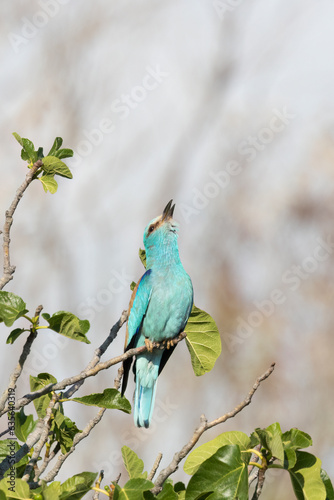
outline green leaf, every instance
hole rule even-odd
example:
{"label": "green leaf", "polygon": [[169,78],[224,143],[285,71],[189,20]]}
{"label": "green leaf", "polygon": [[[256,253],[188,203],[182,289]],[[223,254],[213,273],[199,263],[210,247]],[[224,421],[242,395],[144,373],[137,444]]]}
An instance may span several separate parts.
{"label": "green leaf", "polygon": [[313,455],[309,453],[300,451],[296,451],[297,459],[296,465],[291,469],[289,471],[292,484],[295,494],[298,500],[326,500],[326,488],[321,476],[321,461]]}
{"label": "green leaf", "polygon": [[282,439],[282,434],[281,429],[279,423],[274,423],[269,426],[265,429],[259,429],[259,428],[255,431],[259,437],[262,445],[266,450],[270,451],[273,456],[278,459],[283,463],[284,461],[284,451]]}
{"label": "green leaf", "polygon": [[[34,392],[45,387],[51,383],[57,383],[57,379],[50,374],[46,373],[41,373],[36,377],[30,375],[30,387],[32,392]],[[49,405],[50,401],[52,397],[51,393],[48,393],[34,400],[34,404],[37,414],[39,418],[45,418],[46,410]]]}
{"label": "green leaf", "polygon": [[191,360],[194,372],[198,376],[208,372],[212,369],[217,359],[221,353],[221,341],[219,332],[215,322],[209,314],[194,306],[193,306],[185,331],[187,334],[186,340],[187,346],[191,356]]}
{"label": "green leaf", "polygon": [[46,313],[43,313],[42,316],[49,324],[49,328],[54,331],[69,338],[83,342],[88,344],[91,342],[87,339],[86,334],[90,327],[89,320],[81,320],[76,316],[72,313],[63,311],[59,311],[54,314],[50,317],[50,315]]}
{"label": "green leaf", "polygon": [[133,291],[136,286],[136,284],[133,280],[130,285],[130,289]]}
{"label": "green leaf", "polygon": [[288,448],[284,450],[284,461],[283,465],[282,465],[284,469],[291,469],[295,466],[297,459],[296,452],[295,450],[291,448]]}
{"label": "green leaf", "polygon": [[[216,453],[219,448],[226,445],[238,445],[241,451],[244,451],[248,449],[250,445],[250,438],[242,432],[238,431],[229,431],[221,434],[214,439],[200,446],[188,455],[187,459],[184,465],[184,470],[187,474],[192,475],[196,472],[201,464]],[[242,457],[244,461],[249,460],[251,453],[242,453]]]}
{"label": "green leaf", "polygon": [[331,481],[327,473],[322,468],[320,473],[321,477],[321,478],[325,486],[326,492],[326,500],[334,500],[334,489]]}
{"label": "green leaf", "polygon": [[34,163],[37,159],[37,152],[35,152],[35,148],[33,142],[26,138],[22,138],[23,148],[23,149],[27,155],[31,163]]}
{"label": "green leaf", "polygon": [[43,147],[39,147],[37,151],[37,157],[38,159],[42,159],[44,158]]}
{"label": "green leaf", "polygon": [[69,418],[65,416],[58,410],[53,413],[54,417],[50,427],[50,444],[57,442],[61,445],[61,452],[64,454],[70,450],[73,445],[73,440],[75,435],[81,431],[77,428],[75,423]]}
{"label": "green leaf", "polygon": [[0,490],[0,500],[6,500],[6,495],[3,490]]}
{"label": "green leaf", "polygon": [[23,147],[23,143],[22,139],[18,133],[14,132],[12,134],[21,146]]}
{"label": "green leaf", "polygon": [[59,150],[55,152],[54,156],[55,156],[60,159],[68,158],[69,157],[73,157],[73,150],[64,148],[66,149],[59,149]]}
{"label": "green leaf", "polygon": [[141,477],[143,477],[146,479],[147,475],[146,471],[143,475],[144,466],[144,462],[138,457],[136,453],[127,446],[123,446],[121,450],[123,459],[124,465],[128,473],[130,479]]}
{"label": "green leaf", "polygon": [[55,156],[56,151],[60,148],[63,142],[63,139],[60,137],[56,137],[52,146],[47,156]]}
{"label": "green leaf", "polygon": [[60,481],[55,481],[53,482],[43,489],[43,499],[46,500],[58,500],[60,496]]}
{"label": "green leaf", "polygon": [[[29,487],[26,481],[18,478],[15,479],[15,485],[8,484],[8,479],[6,478],[0,481],[0,489],[5,493],[7,500],[12,499],[23,499],[27,500],[27,499],[31,498],[31,495]],[[8,489],[12,487],[14,489]]]}
{"label": "green leaf", "polygon": [[42,182],[42,184],[45,192],[49,191],[52,195],[53,194],[57,191],[58,187],[57,181],[55,180],[53,175],[45,175],[37,178]]}
{"label": "green leaf", "polygon": [[194,500],[200,497],[205,493],[212,493],[209,498],[212,500],[231,500],[235,499],[242,500],[248,500],[248,473],[247,466],[242,459],[239,447],[236,445],[227,445],[222,447],[211,457],[201,464],[197,471],[190,480],[186,492],[185,500]]}
{"label": "green leaf", "polygon": [[25,331],[28,331],[23,328],[19,328],[12,330],[12,331],[7,338],[6,343],[9,344],[13,344],[18,337]]}
{"label": "green leaf", "polygon": [[29,156],[23,148],[21,151],[21,156],[22,160],[30,162]]}
{"label": "green leaf", "polygon": [[91,488],[97,476],[97,473],[86,472],[82,472],[82,473],[75,475],[67,480],[61,484],[60,489],[60,494],[59,499],[62,500],[68,499],[73,500],[78,500],[82,498]]}
{"label": "green leaf", "polygon": [[312,445],[312,440],[310,436],[306,433],[296,428],[293,428],[288,431],[282,434],[282,439],[284,448],[290,448],[295,450],[304,448],[308,447]]}
{"label": "green leaf", "polygon": [[157,495],[157,499],[162,500],[178,500],[178,495],[174,490],[173,485],[169,483],[165,483],[163,488],[161,492]]}
{"label": "green leaf", "polygon": [[118,409],[126,413],[131,413],[131,406],[129,402],[126,398],[121,396],[120,392],[113,388],[111,389],[104,389],[103,393],[96,393],[89,395],[77,398],[72,398],[68,401],[73,401],[89,406],[96,406],[101,408],[112,409]]}
{"label": "green leaf", "polygon": [[282,439],[284,450],[284,468],[289,469],[294,467],[297,459],[295,451],[301,448],[305,448],[312,445],[312,440],[310,436],[306,433],[295,428],[293,428],[282,435]]}
{"label": "green leaf", "polygon": [[20,441],[25,442],[29,434],[35,429],[37,422],[34,421],[33,415],[25,415],[23,406],[19,412],[15,412],[15,435]]}
{"label": "green leaf", "polygon": [[146,254],[145,250],[144,250],[140,248],[139,251],[139,256],[142,263],[145,268],[146,268]]}
{"label": "green leaf", "polygon": [[151,489],[155,486],[152,482],[142,478],[134,478],[136,479],[131,479],[125,484],[123,488],[119,489],[118,494],[118,500],[138,500],[142,498],[142,493]]}
{"label": "green leaf", "polygon": [[0,291],[0,322],[4,322],[6,326],[12,326],[15,321],[27,313],[26,304],[20,297],[10,292]]}
{"label": "green leaf", "polygon": [[43,170],[49,175],[59,175],[70,179],[73,177],[71,172],[67,165],[58,158],[54,156],[47,156],[43,158]]}
{"label": "green leaf", "polygon": [[180,492],[187,489],[186,488],[186,487],[184,483],[180,481],[176,483],[175,482],[174,489],[176,492]]}

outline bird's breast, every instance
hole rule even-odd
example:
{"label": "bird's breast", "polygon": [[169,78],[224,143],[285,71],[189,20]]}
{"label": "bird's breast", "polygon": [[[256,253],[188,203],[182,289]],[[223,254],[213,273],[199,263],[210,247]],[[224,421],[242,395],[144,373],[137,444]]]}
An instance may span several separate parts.
{"label": "bird's breast", "polygon": [[176,337],[183,330],[188,320],[192,305],[193,295],[192,283],[188,275],[184,272],[169,273],[163,276],[152,276],[153,280],[152,292],[149,304],[142,326],[142,334],[152,341],[158,342]]}

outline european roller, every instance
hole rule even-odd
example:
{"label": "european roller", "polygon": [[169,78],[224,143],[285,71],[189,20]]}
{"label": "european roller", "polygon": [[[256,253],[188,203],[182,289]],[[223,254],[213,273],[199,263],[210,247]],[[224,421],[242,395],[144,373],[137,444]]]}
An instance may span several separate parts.
{"label": "european roller", "polygon": [[[130,302],[125,345],[125,351],[132,348],[147,345],[148,351],[136,357],[133,368],[136,383],[134,399],[134,421],[137,427],[149,427],[153,411],[158,377],[174,349],[173,339],[185,329],[192,307],[193,301],[193,289],[191,280],[184,269],[179,256],[178,243],[178,225],[173,219],[174,206],[170,200],[162,214],[151,221],[145,229],[143,239],[146,252],[146,271],[134,288]],[[122,396],[126,388],[129,372],[133,359],[130,358],[123,363],[124,371],[122,387]],[[164,343],[159,349],[152,346],[153,342]]]}

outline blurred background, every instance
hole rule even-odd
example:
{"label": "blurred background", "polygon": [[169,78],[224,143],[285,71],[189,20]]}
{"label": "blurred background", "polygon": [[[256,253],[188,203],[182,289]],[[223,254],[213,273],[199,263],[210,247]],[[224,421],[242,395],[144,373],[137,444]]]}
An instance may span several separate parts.
{"label": "blurred background", "polygon": [[[91,322],[89,346],[46,332],[40,334],[27,361],[25,374],[51,373],[59,380],[82,370],[129,302],[131,280],[136,281],[144,271],[137,254],[146,224],[160,213],[171,198],[176,202],[175,219],[180,223],[179,254],[193,281],[196,305],[210,313],[216,320],[222,339],[222,355],[211,372],[200,378],[194,377],[185,343],[179,345],[159,379],[156,409],[151,430],[135,429],[132,416],[110,410],[64,466],[56,479],[63,480],[76,473],[104,469],[107,481],[113,480],[122,472],[121,484],[127,481],[119,450],[125,444],[137,452],[149,471],[159,451],[163,452],[162,468],[189,439],[203,411],[210,420],[234,408],[245,397],[257,377],[276,361],[276,370],[256,394],[251,405],[233,419],[207,433],[201,443],[227,430],[251,431],[279,420],[283,431],[296,427],[310,434],[315,444],[310,451],[320,457],[329,475],[334,478],[333,381],[333,307],[334,125],[333,104],[334,70],[332,62],[334,4],[331,0],[278,2],[231,0],[201,2],[196,0],[107,3],[102,1],[39,0],[2,3],[0,20],[1,96],[0,205],[1,220],[26,172],[26,164],[20,158],[20,147],[10,133],[15,131],[48,151],[56,135],[64,138],[64,147],[74,148],[75,156],[68,162],[75,179],[60,179],[57,194],[45,194],[39,181],[32,184],[19,205],[12,230],[11,259],[17,271],[6,289],[22,296],[31,312],[41,303],[47,313],[66,309]],[[4,344],[9,331],[1,324],[1,382],[4,389],[25,341],[21,337],[13,346]],[[274,472],[268,476],[261,499],[293,498],[288,474]],[[110,369],[87,381],[77,396],[98,392],[113,385],[116,369]],[[81,430],[96,413],[97,409],[69,403],[64,409]],[[114,356],[123,350],[124,328],[103,359]],[[29,391],[27,376],[17,386],[17,398]],[[189,481],[181,466],[173,479]],[[132,401],[133,381],[126,394]]]}

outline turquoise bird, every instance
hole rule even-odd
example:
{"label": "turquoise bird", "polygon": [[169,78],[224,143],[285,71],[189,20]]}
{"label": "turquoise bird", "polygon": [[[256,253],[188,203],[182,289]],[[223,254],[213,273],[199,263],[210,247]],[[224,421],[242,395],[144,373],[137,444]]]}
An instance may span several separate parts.
{"label": "turquoise bird", "polygon": [[[125,346],[125,351],[135,347],[146,345],[149,351],[136,356],[133,368],[136,383],[134,399],[134,421],[136,426],[148,428],[151,421],[154,405],[158,377],[174,349],[173,340],[186,326],[193,304],[193,289],[191,280],[184,269],[179,256],[178,243],[178,225],[173,219],[174,206],[171,200],[166,206],[162,214],[150,222],[145,229],[143,238],[146,254],[146,271],[135,287],[130,301]],[[133,359],[129,358],[123,365],[124,371],[122,387],[122,395],[124,394],[127,384],[129,372]],[[164,342],[165,348],[153,348],[152,342],[160,343]]]}

